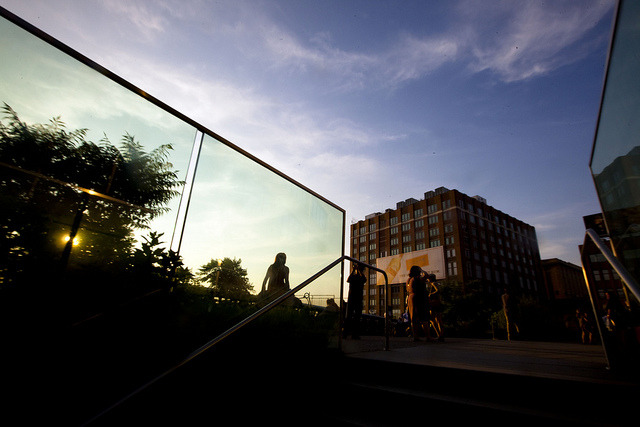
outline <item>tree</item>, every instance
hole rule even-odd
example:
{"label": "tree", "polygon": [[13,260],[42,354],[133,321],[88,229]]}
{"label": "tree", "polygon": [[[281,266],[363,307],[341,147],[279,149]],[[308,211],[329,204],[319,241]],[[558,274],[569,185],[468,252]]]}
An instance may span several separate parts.
{"label": "tree", "polygon": [[160,240],[163,234],[151,231],[148,238],[143,236],[143,242],[140,248],[135,249],[131,258],[131,270],[136,276],[140,276],[144,279],[148,280],[152,279],[162,287],[168,288],[177,285],[186,285],[190,284],[194,277],[193,273],[187,268],[183,267],[183,263],[181,258],[176,252],[161,247],[162,243]]}
{"label": "tree", "polygon": [[484,334],[486,330],[490,330],[490,317],[498,305],[499,298],[494,298],[489,294],[485,292],[481,282],[477,281],[472,281],[464,285],[455,281],[449,281],[444,283],[439,287],[441,294],[442,301],[445,307],[445,311],[443,316],[445,324],[451,328],[453,332],[465,335],[470,335],[475,336]]}
{"label": "tree", "polygon": [[[64,268],[72,250],[75,264],[104,270],[126,262],[134,246],[133,233],[134,229],[147,228],[150,221],[168,210],[167,203],[179,193],[178,188],[182,184],[167,157],[172,147],[166,143],[148,153],[129,133],[123,135],[119,149],[105,137],[97,144],[86,139],[87,129],[68,131],[59,116],[44,124],[28,124],[22,121],[11,107],[4,104],[4,120],[0,122],[0,243],[0,285],[22,281],[40,283],[42,278],[26,276],[47,275],[55,263]],[[75,247],[74,239],[80,230],[82,235]],[[64,235],[69,239],[66,243],[62,242]]]}
{"label": "tree", "polygon": [[212,259],[206,264],[201,267],[198,272],[198,280],[202,283],[207,283],[212,291],[213,295],[219,297],[237,299],[246,299],[250,298],[253,291],[253,287],[249,282],[246,269],[242,268],[240,259],[230,259],[228,257],[220,260],[216,259]]}

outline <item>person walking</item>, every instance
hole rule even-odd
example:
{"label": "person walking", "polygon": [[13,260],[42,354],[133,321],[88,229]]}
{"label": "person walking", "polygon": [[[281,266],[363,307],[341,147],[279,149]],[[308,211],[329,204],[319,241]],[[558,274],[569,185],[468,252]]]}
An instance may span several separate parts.
{"label": "person walking", "polygon": [[501,297],[502,300],[503,312],[505,316],[507,336],[507,340],[511,341],[511,331],[513,325],[517,333],[519,333],[519,329],[514,317],[513,302],[512,302],[507,288],[504,288],[504,291]]}
{"label": "person walking", "polygon": [[442,313],[443,309],[440,297],[439,290],[436,285],[436,277],[433,273],[427,276],[428,285],[428,293],[430,312],[430,323],[436,333],[438,341],[444,341],[444,331],[442,325]]}
{"label": "person walking", "polygon": [[364,266],[355,262],[351,273],[347,280],[349,287],[347,305],[347,309],[344,332],[343,336],[351,335],[353,339],[360,339],[360,323],[362,315],[363,305],[363,296],[364,286],[367,279],[363,272]]}

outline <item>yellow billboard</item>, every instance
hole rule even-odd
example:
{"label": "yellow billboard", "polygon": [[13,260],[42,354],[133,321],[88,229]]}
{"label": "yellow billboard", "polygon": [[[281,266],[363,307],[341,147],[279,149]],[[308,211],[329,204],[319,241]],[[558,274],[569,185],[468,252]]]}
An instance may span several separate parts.
{"label": "yellow billboard", "polygon": [[[406,283],[411,266],[416,265],[429,274],[435,274],[438,280],[445,278],[444,257],[444,251],[442,246],[396,255],[376,259],[376,267],[385,271],[390,284],[395,283]],[[377,273],[377,284],[380,285],[384,284],[384,277],[381,273]]]}

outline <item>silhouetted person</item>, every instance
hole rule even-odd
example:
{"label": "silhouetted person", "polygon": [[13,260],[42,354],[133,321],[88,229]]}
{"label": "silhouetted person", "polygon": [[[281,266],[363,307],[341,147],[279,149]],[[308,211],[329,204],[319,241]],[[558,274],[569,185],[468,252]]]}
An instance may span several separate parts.
{"label": "silhouetted person", "polygon": [[593,330],[590,322],[588,316],[588,312],[581,313],[580,310],[576,310],[576,315],[581,334],[581,340],[583,344],[591,344],[593,340]]}
{"label": "silhouetted person", "polygon": [[605,295],[605,302],[603,307],[607,321],[606,325],[608,330],[611,331],[622,328],[626,326],[624,321],[625,317],[625,308],[614,291],[608,291]]}
{"label": "silhouetted person", "polygon": [[442,323],[442,313],[443,309],[438,289],[436,285],[436,277],[433,273],[427,276],[428,285],[428,293],[431,323],[437,335],[437,339],[440,341],[444,341],[444,337]]}
{"label": "silhouetted person", "polygon": [[278,253],[273,264],[269,266],[267,272],[263,281],[261,294],[270,299],[278,296],[284,293],[290,289],[289,280],[289,268],[285,265],[286,261],[286,254],[282,253]]}
{"label": "silhouetted person", "polygon": [[507,340],[511,340],[511,325],[515,328],[516,332],[520,332],[514,318],[513,302],[510,297],[508,290],[505,288],[503,293],[501,297],[502,300],[503,312],[505,316],[507,335]]}
{"label": "silhouetted person", "polygon": [[351,273],[347,280],[349,287],[347,305],[347,311],[346,315],[344,336],[345,338],[350,334],[355,339],[360,339],[360,325],[363,307],[363,296],[364,286],[367,279],[363,272],[364,267],[359,264],[355,264]]}
{"label": "silhouetted person", "polygon": [[429,304],[427,289],[427,281],[423,274],[423,270],[418,266],[412,266],[410,269],[409,278],[407,282],[407,290],[408,294],[407,303],[413,341],[418,341],[420,330],[424,332],[427,340],[430,341],[430,327]]}
{"label": "silhouetted person", "polygon": [[325,311],[329,312],[333,312],[338,313],[340,309],[339,307],[333,298],[330,298],[326,300],[326,304]]}

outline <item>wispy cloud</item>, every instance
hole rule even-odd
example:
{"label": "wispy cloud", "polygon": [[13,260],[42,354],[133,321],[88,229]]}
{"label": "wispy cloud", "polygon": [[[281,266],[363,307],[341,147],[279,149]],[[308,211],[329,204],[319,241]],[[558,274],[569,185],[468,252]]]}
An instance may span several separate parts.
{"label": "wispy cloud", "polygon": [[[451,24],[441,34],[419,35],[406,28],[396,35],[390,34],[386,47],[376,50],[346,50],[337,44],[328,30],[303,39],[271,17],[268,8],[259,2],[226,4],[223,10],[205,2],[175,2],[170,0],[154,3],[132,0],[126,2],[102,0],[109,11],[126,17],[142,36],[150,40],[164,32],[172,19],[186,20],[197,28],[215,35],[233,36],[234,47],[242,51],[245,59],[266,66],[272,70],[302,76],[326,75],[327,90],[355,91],[364,89],[397,87],[403,83],[423,78],[449,62],[462,60],[473,73],[488,71],[504,82],[513,82],[540,76],[583,58],[595,47],[583,41],[586,34],[594,28],[612,9],[612,2],[606,0],[586,3],[571,1],[497,1],[487,8],[485,3],[466,0],[458,2],[451,17]],[[206,26],[199,22],[198,8],[206,10],[209,21]]]}
{"label": "wispy cloud", "polygon": [[164,32],[169,22],[163,17],[161,13],[164,3],[157,3],[133,1],[102,0],[104,7],[110,12],[124,17],[131,22],[134,27],[147,39],[152,39],[158,33]]}
{"label": "wispy cloud", "polygon": [[470,69],[477,73],[486,70],[493,72],[506,82],[518,81],[542,75],[583,58],[594,47],[582,41],[585,35],[590,31],[612,10],[613,2],[609,1],[588,2],[562,1],[549,2],[529,1],[500,2],[487,9],[484,4],[472,1],[463,1],[459,6],[461,19],[460,23],[465,29],[466,43],[470,56]]}
{"label": "wispy cloud", "polygon": [[[530,1],[509,1],[494,3],[490,9],[483,3],[465,0],[459,3],[449,28],[443,34],[423,36],[406,32],[396,35],[396,41],[390,43],[386,49],[375,51],[346,51],[333,44],[330,35],[321,34],[311,40],[301,40],[275,23],[259,26],[259,39],[264,41],[264,53],[272,55],[273,63],[281,67],[292,67],[301,72],[320,69],[333,75],[335,84],[345,89],[354,90],[375,86],[384,87],[393,86],[425,77],[443,65],[453,61],[467,62],[470,70],[475,73],[489,71],[505,82],[512,82],[544,75],[558,68],[582,59],[594,49],[593,41],[585,42],[585,37],[612,9],[612,2],[604,0],[587,4],[571,1],[546,2]],[[595,43],[604,43],[605,39],[599,38]]]}

